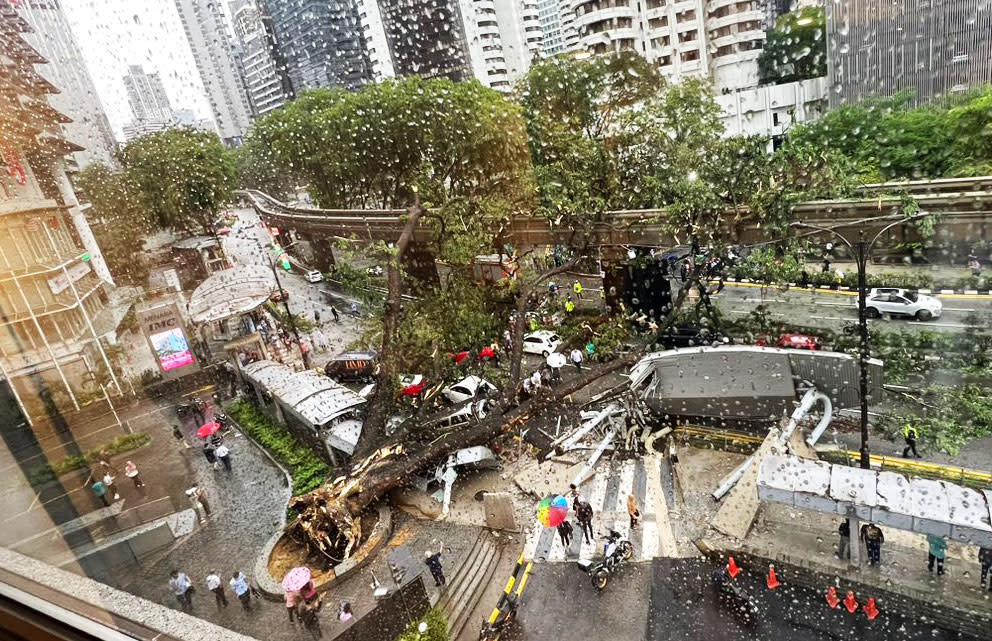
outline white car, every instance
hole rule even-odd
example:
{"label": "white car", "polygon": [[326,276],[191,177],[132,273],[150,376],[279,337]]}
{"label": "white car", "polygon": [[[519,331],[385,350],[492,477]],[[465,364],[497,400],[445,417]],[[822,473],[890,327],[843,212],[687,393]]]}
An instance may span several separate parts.
{"label": "white car", "polygon": [[306,280],[311,283],[317,283],[323,281],[323,275],[320,271],[316,270],[308,270],[305,275]]}
{"label": "white car", "polygon": [[451,385],[447,386],[442,390],[442,394],[451,402],[457,404],[481,396],[485,396],[492,392],[496,391],[496,387],[481,377],[470,375],[460,381]]}
{"label": "white car", "polygon": [[550,354],[556,351],[561,342],[560,337],[553,332],[546,330],[541,330],[524,335],[523,342],[523,353],[538,354],[546,358]]}
{"label": "white car", "polygon": [[941,317],[942,311],[942,302],[934,297],[920,294],[914,291],[897,288],[875,288],[869,291],[866,302],[866,314],[868,318],[878,318],[883,315],[910,317],[922,321],[927,321]]}

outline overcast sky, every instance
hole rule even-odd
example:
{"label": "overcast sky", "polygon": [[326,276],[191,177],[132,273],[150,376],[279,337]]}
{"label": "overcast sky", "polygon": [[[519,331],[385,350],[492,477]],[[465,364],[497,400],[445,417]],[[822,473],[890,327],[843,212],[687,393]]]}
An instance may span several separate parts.
{"label": "overcast sky", "polygon": [[147,73],[158,72],[174,109],[191,108],[199,118],[211,118],[209,107],[173,0],[62,0],[62,4],[97,90],[117,137],[123,141],[122,126],[133,119],[122,80],[130,64],[141,64]]}

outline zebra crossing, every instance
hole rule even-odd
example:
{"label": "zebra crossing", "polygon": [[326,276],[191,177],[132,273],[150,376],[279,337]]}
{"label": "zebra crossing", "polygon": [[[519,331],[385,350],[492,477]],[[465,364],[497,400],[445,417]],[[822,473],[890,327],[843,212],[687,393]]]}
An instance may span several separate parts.
{"label": "zebra crossing", "polygon": [[[597,467],[595,475],[578,488],[580,492],[590,503],[594,509],[593,528],[596,539],[590,542],[585,540],[575,518],[574,511],[570,508],[568,518],[574,527],[571,545],[566,550],[555,528],[546,528],[537,522],[528,534],[524,550],[525,557],[538,562],[557,562],[594,557],[601,554],[604,543],[603,538],[610,528],[629,538],[634,547],[634,560],[648,560],[661,556],[675,556],[677,552],[668,516],[668,503],[661,485],[661,459],[655,455],[631,460],[603,462]],[[631,531],[627,506],[627,496],[633,494],[641,513],[640,524]]]}

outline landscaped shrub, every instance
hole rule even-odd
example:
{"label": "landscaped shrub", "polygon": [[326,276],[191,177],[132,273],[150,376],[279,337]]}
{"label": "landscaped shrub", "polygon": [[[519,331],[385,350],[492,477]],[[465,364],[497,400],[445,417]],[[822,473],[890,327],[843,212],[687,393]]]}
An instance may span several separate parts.
{"label": "landscaped shrub", "polygon": [[136,449],[149,442],[151,438],[147,433],[138,432],[119,436],[111,441],[89,450],[81,454],[67,456],[53,463],[46,463],[35,468],[28,473],[28,480],[33,485],[39,485],[50,481],[65,473],[84,468],[97,461],[103,451],[112,455]]}
{"label": "landscaped shrub", "polygon": [[321,485],[326,479],[329,473],[329,467],[310,448],[300,442],[285,428],[243,399],[232,404],[228,411],[244,432],[248,434],[264,447],[283,465],[288,468],[293,480],[293,494],[297,495],[305,493]]}
{"label": "landscaped shrub", "polygon": [[[449,641],[450,637],[448,633],[448,622],[442,611],[438,608],[433,608],[421,619],[415,620],[409,624],[406,631],[395,640],[397,641]],[[420,632],[419,627],[421,622],[427,623],[427,628],[425,632]]]}

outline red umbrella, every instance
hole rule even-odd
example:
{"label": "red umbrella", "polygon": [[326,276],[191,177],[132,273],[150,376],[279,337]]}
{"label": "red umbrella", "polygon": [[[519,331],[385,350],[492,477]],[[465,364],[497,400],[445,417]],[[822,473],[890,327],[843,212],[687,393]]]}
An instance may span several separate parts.
{"label": "red umbrella", "polygon": [[222,427],[220,423],[216,422],[212,422],[204,424],[200,427],[195,435],[201,438],[205,438],[218,432]]}

